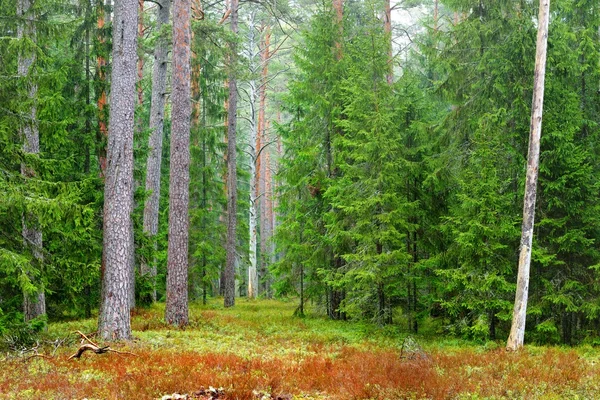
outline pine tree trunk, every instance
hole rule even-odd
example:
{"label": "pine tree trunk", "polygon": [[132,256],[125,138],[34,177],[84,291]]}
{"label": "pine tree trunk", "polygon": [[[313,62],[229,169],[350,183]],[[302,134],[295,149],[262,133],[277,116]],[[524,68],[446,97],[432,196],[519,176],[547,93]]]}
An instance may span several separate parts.
{"label": "pine tree trunk", "polygon": [[523,219],[516,294],[510,335],[507,344],[507,350],[515,351],[523,347],[525,329],[528,294],[531,253],[534,225],[535,208],[539,165],[540,139],[541,135],[547,42],[548,33],[550,0],[540,0],[539,5],[538,28],[532,108],[528,157],[523,214]]}
{"label": "pine tree trunk", "polygon": [[[165,105],[167,77],[167,65],[168,41],[162,34],[157,42],[154,53],[150,118],[150,124],[149,153],[147,162],[146,181],[146,191],[150,193],[145,204],[143,222],[144,231],[152,238],[153,244],[156,251],[156,237],[158,230],[158,223],[160,196],[161,170]],[[169,23],[171,0],[163,0],[157,10],[156,30],[160,32],[162,26]],[[142,264],[141,269],[142,274],[149,274],[153,280],[152,300],[156,302],[156,275],[157,271],[156,258]]]}
{"label": "pine tree trunk", "polygon": [[111,111],[109,120],[104,212],[104,238],[103,255],[105,262],[105,269],[103,279],[103,294],[101,312],[99,319],[99,332],[101,337],[106,340],[130,339],[131,335],[129,294],[132,269],[133,236],[131,232],[132,226],[131,218],[133,194],[133,147],[137,46],[137,0],[121,0],[115,3],[115,23],[113,29],[113,43],[111,83]]}
{"label": "pine tree trunk", "polygon": [[[30,76],[28,80],[28,95],[31,105],[25,112],[30,117],[24,120],[23,125],[20,129],[20,133],[23,139],[23,153],[39,154],[40,150],[39,137],[37,122],[37,111],[35,103],[37,95],[37,85]],[[43,237],[37,219],[34,215],[27,214],[22,217],[22,234],[25,246],[31,251],[33,257],[32,262],[34,271],[41,269],[43,264]],[[37,289],[36,293],[25,292],[23,307],[25,322],[46,313],[45,294],[42,282],[30,275],[31,282]],[[35,41],[36,36],[35,19],[32,9],[32,0],[19,0],[17,4],[17,16],[25,19],[18,24],[17,36],[19,40],[28,37]],[[17,60],[18,76],[23,78],[32,72],[32,67],[35,62],[35,53],[27,54],[20,53]],[[35,174],[35,170],[23,163],[21,167],[21,172],[24,178],[32,178]]]}
{"label": "pine tree trunk", "polygon": [[165,313],[166,323],[182,326],[188,324],[188,253],[189,231],[189,180],[190,148],[191,82],[191,72],[190,68],[191,54],[191,34],[190,27],[191,5],[190,0],[175,0],[173,12],[173,57],[171,156],[169,206],[169,232],[167,278],[167,301]]}
{"label": "pine tree trunk", "polygon": [[270,56],[270,41],[271,33],[269,25],[263,25],[264,37],[261,44],[261,62],[262,66],[261,75],[261,81],[259,91],[259,107],[257,151],[259,152],[257,168],[259,172],[257,176],[257,195],[260,212],[260,266],[261,292],[268,293],[268,281],[267,276],[268,254],[267,241],[269,236],[268,229],[266,198],[266,156],[268,152],[266,148],[268,141],[266,123],[266,107],[267,91],[268,67]]}
{"label": "pine tree trunk", "polygon": [[[235,274],[236,252],[237,198],[236,146],[237,112],[237,80],[235,70],[237,55],[235,42],[230,42],[229,67],[229,74],[228,81],[229,85],[228,118],[227,169],[228,170],[227,183],[228,190],[227,197],[227,212],[228,218],[227,225],[226,264],[224,274],[224,307],[230,307],[235,305]],[[238,28],[238,0],[232,0],[230,17],[231,21],[231,30],[234,36],[237,36]]]}

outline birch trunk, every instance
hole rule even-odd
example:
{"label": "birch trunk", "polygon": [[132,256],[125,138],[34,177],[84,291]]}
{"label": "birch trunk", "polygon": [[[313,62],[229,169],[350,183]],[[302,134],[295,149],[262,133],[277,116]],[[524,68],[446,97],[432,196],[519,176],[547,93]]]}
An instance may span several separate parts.
{"label": "birch trunk", "polygon": [[[168,41],[162,34],[157,42],[154,53],[154,58],[151,99],[149,151],[146,175],[146,190],[149,194],[144,207],[143,226],[144,231],[150,236],[156,251],[156,237],[158,230],[158,222],[160,195],[162,151],[163,145],[163,134],[167,77],[167,63]],[[152,280],[152,300],[156,302],[156,277],[157,271],[156,258],[141,264],[141,274],[149,274]],[[162,26],[168,24],[169,20],[171,0],[163,0],[157,10],[157,16],[156,29],[160,32]]]}
{"label": "birch trunk", "polygon": [[167,323],[174,325],[182,326],[188,324],[188,252],[189,230],[189,180],[190,149],[191,83],[191,72],[190,68],[191,54],[191,32],[190,28],[191,6],[190,0],[175,0],[173,12],[173,61],[172,94],[172,116],[170,185],[169,202],[169,232],[167,278],[167,301],[165,315]]}
{"label": "birch trunk", "polygon": [[[224,307],[230,307],[235,305],[235,273],[236,251],[237,197],[236,147],[237,111],[237,80],[235,71],[235,67],[237,58],[237,47],[233,41],[230,44],[228,85],[229,89],[228,112],[228,128],[227,159],[227,186],[228,190],[227,197],[227,212],[228,218],[227,225],[226,264],[223,276],[224,290]],[[238,28],[238,0],[232,0],[230,17],[231,21],[231,30],[234,37],[237,36]]]}
{"label": "birch trunk", "polygon": [[526,181],[523,214],[523,219],[516,294],[510,335],[507,344],[507,350],[515,351],[523,347],[526,319],[532,242],[533,236],[537,182],[539,166],[540,139],[541,135],[545,72],[550,2],[549,0],[540,0],[539,6],[538,27],[532,108]]}
{"label": "birch trunk", "polygon": [[113,32],[113,42],[110,104],[112,105],[109,118],[104,213],[104,238],[103,255],[105,262],[105,269],[103,277],[103,294],[99,326],[100,336],[105,340],[129,339],[131,335],[129,294],[132,268],[133,239],[131,218],[133,194],[133,147],[137,49],[137,23],[138,13],[137,0],[121,0],[115,3],[115,10]]}
{"label": "birch trunk", "polygon": [[[257,254],[257,212],[256,208],[257,198],[256,189],[257,187],[256,182],[258,177],[256,165],[257,159],[257,149],[256,144],[258,136],[258,125],[256,107],[258,96],[257,84],[256,79],[252,78],[249,83],[250,123],[249,154],[250,152],[250,184],[249,195],[250,199],[249,210],[249,261],[247,294],[248,298],[255,298],[258,293]],[[249,25],[249,57],[251,73],[253,77],[256,72],[255,62],[256,54],[254,50],[255,44],[255,14],[252,13]]]}

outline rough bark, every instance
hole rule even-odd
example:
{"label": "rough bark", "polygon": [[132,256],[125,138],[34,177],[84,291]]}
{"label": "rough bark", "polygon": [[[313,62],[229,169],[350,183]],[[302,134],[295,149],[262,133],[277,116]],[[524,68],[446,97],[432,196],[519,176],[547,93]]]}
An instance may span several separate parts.
{"label": "rough bark", "polygon": [[[144,64],[144,58],[142,54],[138,58],[137,70],[138,76],[138,85],[137,89],[138,97],[138,104],[141,105],[143,104],[143,89],[142,84]],[[139,13],[138,20],[138,36],[139,40],[143,39],[144,31],[144,0],[138,0]]]}
{"label": "rough bark", "polygon": [[191,71],[190,67],[191,55],[191,32],[190,28],[191,10],[191,0],[175,0],[173,4],[173,65],[172,88],[172,124],[171,135],[169,213],[169,233],[167,275],[167,301],[165,315],[167,323],[174,325],[182,326],[188,324],[188,253],[189,231],[189,180],[190,151],[191,81]]}
{"label": "rough bark", "polygon": [[[157,42],[154,53],[150,118],[150,125],[149,152],[146,171],[146,190],[149,194],[144,207],[143,225],[144,231],[152,238],[153,244],[156,250],[156,237],[158,230],[158,222],[160,195],[162,149],[167,77],[167,64],[168,40],[162,35]],[[162,26],[169,23],[171,0],[161,0],[161,6],[157,7],[157,16],[156,29],[160,32]],[[153,283],[152,300],[156,302],[156,258],[141,264],[141,274],[150,274]]]}
{"label": "rough bark", "polygon": [[523,346],[525,329],[528,294],[531,253],[533,235],[539,161],[540,143],[542,124],[545,72],[547,46],[550,0],[540,0],[539,6],[538,25],[532,109],[526,180],[524,201],[522,230],[517,282],[517,287],[510,334],[507,344],[507,350],[515,351]]}
{"label": "rough bark", "polygon": [[[234,41],[230,43],[228,84],[229,88],[228,113],[227,173],[227,185],[228,189],[227,198],[227,210],[228,218],[227,225],[226,264],[224,274],[224,307],[230,307],[235,305],[235,273],[236,251],[237,197],[236,149],[237,109],[237,84],[236,71],[237,47]],[[238,28],[238,0],[231,0],[231,30],[234,36],[237,36]]]}
{"label": "rough bark", "polygon": [[[23,153],[39,154],[40,150],[39,137],[37,122],[37,112],[35,101],[37,94],[37,86],[32,78],[28,78],[28,97],[32,103],[26,111],[27,117],[23,119],[23,124],[20,129],[20,133],[23,139]],[[25,246],[32,252],[32,269],[38,269],[42,267],[43,261],[42,249],[43,241],[42,233],[36,217],[28,214],[23,216],[22,223],[22,234]],[[32,283],[37,289],[36,293],[24,292],[23,309],[25,322],[46,313],[44,288],[42,284],[32,273],[29,277]],[[21,39],[28,37],[35,41],[36,33],[32,8],[33,0],[19,0],[17,4],[17,16],[25,20],[18,23],[17,38]],[[35,62],[35,53],[25,54],[20,53],[17,60],[18,76],[24,78],[32,72],[32,67]],[[29,178],[35,176],[35,170],[23,163],[20,170],[25,178]]]}
{"label": "rough bark", "polygon": [[106,340],[128,339],[131,337],[129,296],[132,268],[133,239],[131,218],[133,194],[133,147],[137,46],[137,23],[138,13],[137,0],[122,0],[116,2],[113,29],[113,42],[110,105],[111,109],[108,131],[107,161],[105,183],[104,224],[104,238],[103,255],[105,262],[105,269],[103,277],[103,294],[101,312],[99,319],[99,335]]}

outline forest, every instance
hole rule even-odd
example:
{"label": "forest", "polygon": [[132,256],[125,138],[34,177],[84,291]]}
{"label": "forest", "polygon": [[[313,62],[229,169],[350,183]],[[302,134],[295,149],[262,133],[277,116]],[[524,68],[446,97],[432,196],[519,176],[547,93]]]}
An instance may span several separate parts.
{"label": "forest", "polygon": [[3,0],[0,4],[0,366],[0,398],[96,398],[309,399],[600,398],[600,351],[600,162],[600,5],[597,0]]}

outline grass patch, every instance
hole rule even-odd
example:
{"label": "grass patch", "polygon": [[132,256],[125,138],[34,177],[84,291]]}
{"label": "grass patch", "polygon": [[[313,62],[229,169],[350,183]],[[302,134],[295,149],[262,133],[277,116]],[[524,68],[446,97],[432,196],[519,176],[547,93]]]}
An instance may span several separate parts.
{"label": "grass patch", "polygon": [[[66,360],[78,345],[75,336],[50,359],[38,357],[25,361],[13,354],[4,357],[0,371],[0,399],[63,399],[67,398],[110,399],[154,399],[168,393],[191,393],[207,386],[223,387],[229,399],[255,399],[254,390],[290,399],[557,399],[571,398],[590,399],[600,398],[600,353],[591,345],[575,349],[528,347],[518,354],[506,353],[502,345],[492,342],[482,345],[448,339],[415,338],[424,348],[426,357],[401,357],[400,350],[406,335],[396,329],[382,328],[363,323],[331,321],[314,314],[301,318],[291,317],[296,305],[289,302],[241,299],[234,308],[224,309],[218,299],[205,306],[194,304],[190,307],[190,325],[184,329],[174,329],[163,323],[164,304],[157,304],[148,309],[135,311],[132,319],[135,341],[119,344],[116,348],[136,353],[137,357],[113,353],[98,355],[87,353],[79,360]],[[48,337],[65,337],[75,330],[95,331],[96,319],[50,324]],[[53,349],[46,347],[46,355]]]}

